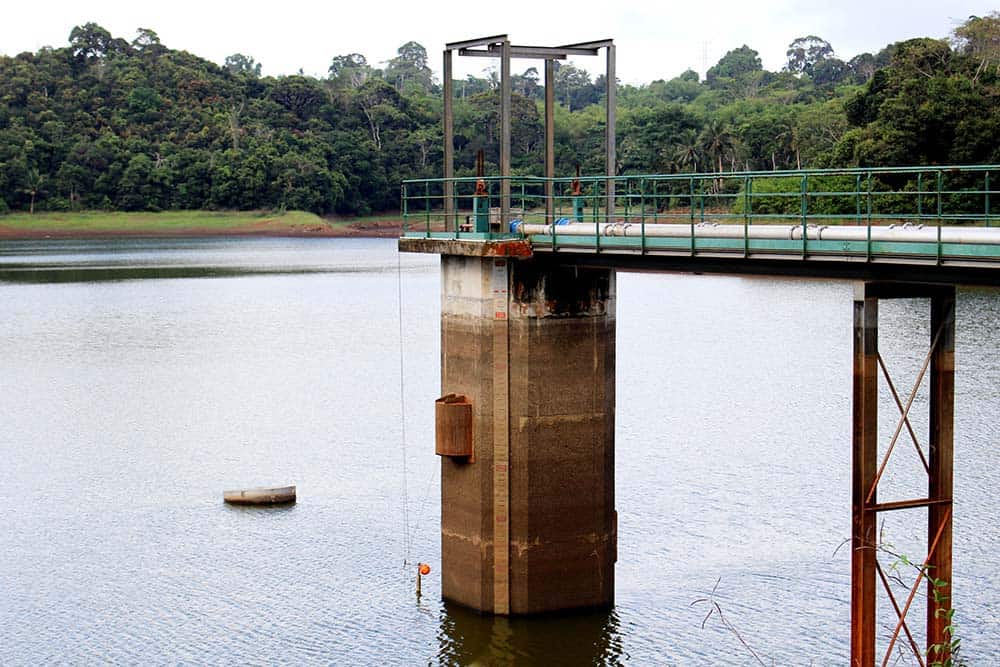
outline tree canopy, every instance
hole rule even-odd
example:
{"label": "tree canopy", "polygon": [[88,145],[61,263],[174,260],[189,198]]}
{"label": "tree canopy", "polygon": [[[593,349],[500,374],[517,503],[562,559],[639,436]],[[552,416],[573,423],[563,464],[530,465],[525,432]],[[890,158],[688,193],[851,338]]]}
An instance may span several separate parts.
{"label": "tree canopy", "polygon": [[[320,213],[365,213],[397,207],[401,179],[441,176],[441,88],[433,76],[425,47],[410,40],[380,70],[359,52],[332,56],[327,76],[262,76],[262,66],[250,54],[234,53],[220,65],[164,45],[154,30],[140,27],[131,41],[116,37],[93,22],[72,29],[66,46],[0,58],[0,210],[118,209],[122,210],[299,208]],[[747,45],[732,49],[707,71],[704,82],[693,70],[638,86],[619,86],[617,171],[624,173],[715,171],[867,165],[997,163],[1000,151],[1000,14],[971,18],[955,29],[950,40],[914,39],[842,60],[826,40],[811,34],[790,42],[786,67],[776,73],[763,69],[758,53]],[[571,63],[556,64],[556,167],[559,174],[603,172],[603,79]],[[456,174],[473,175],[477,150],[484,149],[488,174],[498,171],[498,82],[494,69],[455,82]],[[543,83],[535,66],[513,76],[513,170],[519,174],[541,173],[543,161],[542,118]]]}

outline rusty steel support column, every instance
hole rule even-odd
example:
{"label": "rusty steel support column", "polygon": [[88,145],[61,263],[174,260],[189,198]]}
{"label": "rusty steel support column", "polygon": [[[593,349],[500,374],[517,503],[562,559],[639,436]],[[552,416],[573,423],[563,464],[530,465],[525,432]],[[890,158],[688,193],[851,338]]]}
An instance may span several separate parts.
{"label": "rusty steel support column", "polygon": [[876,513],[873,507],[876,499],[872,497],[870,505],[865,502],[877,474],[877,433],[878,313],[878,300],[867,293],[867,286],[860,286],[854,300],[852,483],[852,576],[851,603],[851,663],[853,667],[873,667],[875,658],[876,559]]}
{"label": "rusty steel support column", "polygon": [[447,230],[457,229],[454,218],[454,184],[451,180],[454,176],[453,105],[453,89],[452,52],[449,48],[443,52],[443,132],[444,190],[443,194],[445,226]]}
{"label": "rusty steel support column", "polygon": [[546,202],[545,206],[546,214],[545,221],[548,225],[554,222],[554,184],[552,180],[555,174],[554,163],[554,83],[555,61],[548,58],[545,62],[544,82],[545,90],[545,196]]}
{"label": "rusty steel support column", "polygon": [[[943,502],[928,507],[928,544],[941,530],[936,549],[929,555],[928,577],[945,582],[936,588],[932,582],[928,582],[927,625],[927,647],[938,645],[948,646],[950,639],[945,629],[950,623],[952,580],[952,534],[953,458],[954,365],[955,321],[955,288],[949,288],[947,292],[931,297],[931,340],[938,339],[931,361],[930,378],[930,437],[928,498]],[[946,661],[950,654],[947,650],[928,655],[931,660]]]}

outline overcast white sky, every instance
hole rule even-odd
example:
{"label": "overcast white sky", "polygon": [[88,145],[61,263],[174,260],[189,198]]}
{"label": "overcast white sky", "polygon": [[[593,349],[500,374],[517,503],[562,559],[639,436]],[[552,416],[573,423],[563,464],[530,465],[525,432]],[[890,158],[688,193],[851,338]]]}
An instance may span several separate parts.
{"label": "overcast white sky", "polygon": [[[186,50],[221,64],[227,55],[240,52],[262,62],[264,75],[294,74],[301,68],[307,75],[324,76],[332,56],[358,52],[376,66],[392,57],[401,44],[411,40],[424,44],[437,77],[444,43],[507,32],[514,44],[551,46],[612,37],[617,46],[619,80],[636,85],[675,76],[689,67],[702,73],[728,50],[746,44],[760,52],[765,68],[775,70],[784,64],[787,45],[796,37],[815,34],[830,42],[838,56],[846,60],[863,51],[876,52],[888,43],[919,36],[944,37],[970,15],[983,15],[998,9],[994,3],[971,0],[777,0],[773,1],[721,0],[682,2],[667,0],[622,0],[609,11],[610,2],[594,0],[510,0],[470,2],[356,1],[318,4],[296,0],[265,3],[204,1],[39,0],[7,3],[0,21],[0,53],[12,55],[46,46],[63,47],[73,26],[93,21],[130,42],[139,27],[154,29],[166,47]],[[476,58],[458,58],[455,75],[480,74],[490,61]],[[604,71],[603,58],[582,58],[574,61],[595,75]],[[513,70],[518,73],[538,62],[514,61]]]}

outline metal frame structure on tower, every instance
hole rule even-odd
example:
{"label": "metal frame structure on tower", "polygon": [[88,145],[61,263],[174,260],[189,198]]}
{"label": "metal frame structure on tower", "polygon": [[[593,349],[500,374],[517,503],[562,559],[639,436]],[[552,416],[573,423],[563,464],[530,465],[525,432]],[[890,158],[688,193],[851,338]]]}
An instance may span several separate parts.
{"label": "metal frame structure on tower", "polygon": [[455,221],[454,171],[453,66],[453,53],[457,51],[460,56],[499,58],[501,62],[500,93],[501,120],[500,125],[500,216],[501,228],[505,228],[510,216],[511,136],[511,59],[541,59],[545,61],[545,176],[548,180],[546,184],[546,218],[550,223],[554,218],[554,196],[552,178],[554,178],[554,84],[555,62],[571,56],[597,56],[603,48],[606,52],[606,122],[605,145],[606,173],[605,193],[608,219],[613,217],[615,197],[616,145],[616,59],[615,46],[612,39],[590,41],[555,47],[512,45],[506,34],[448,43],[443,54],[444,134],[444,203],[446,227],[453,228]]}

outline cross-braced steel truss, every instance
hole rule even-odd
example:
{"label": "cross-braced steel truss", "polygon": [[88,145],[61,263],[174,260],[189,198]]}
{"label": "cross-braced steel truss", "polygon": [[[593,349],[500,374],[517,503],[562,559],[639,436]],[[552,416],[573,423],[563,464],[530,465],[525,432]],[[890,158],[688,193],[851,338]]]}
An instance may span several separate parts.
{"label": "cross-braced steel truss", "polygon": [[[902,635],[920,667],[929,659],[943,663],[948,658],[952,568],[953,433],[954,376],[955,288],[947,286],[881,283],[867,283],[859,286],[854,301],[854,382],[853,397],[852,534],[851,664],[864,667],[875,666],[877,581],[881,582],[895,614],[894,630],[889,637],[881,665],[886,666]],[[893,298],[930,298],[931,345],[905,403],[902,399],[878,349],[878,301]],[[889,579],[879,561],[878,513],[927,507],[927,551],[902,607],[889,584]],[[905,428],[927,474],[927,497],[883,502],[878,501],[878,487]],[[892,437],[880,459],[878,443],[878,383],[881,370],[900,414]],[[909,419],[912,406],[929,369],[929,435],[926,454]],[[921,649],[906,618],[913,602],[925,581],[927,602],[925,650]]]}

